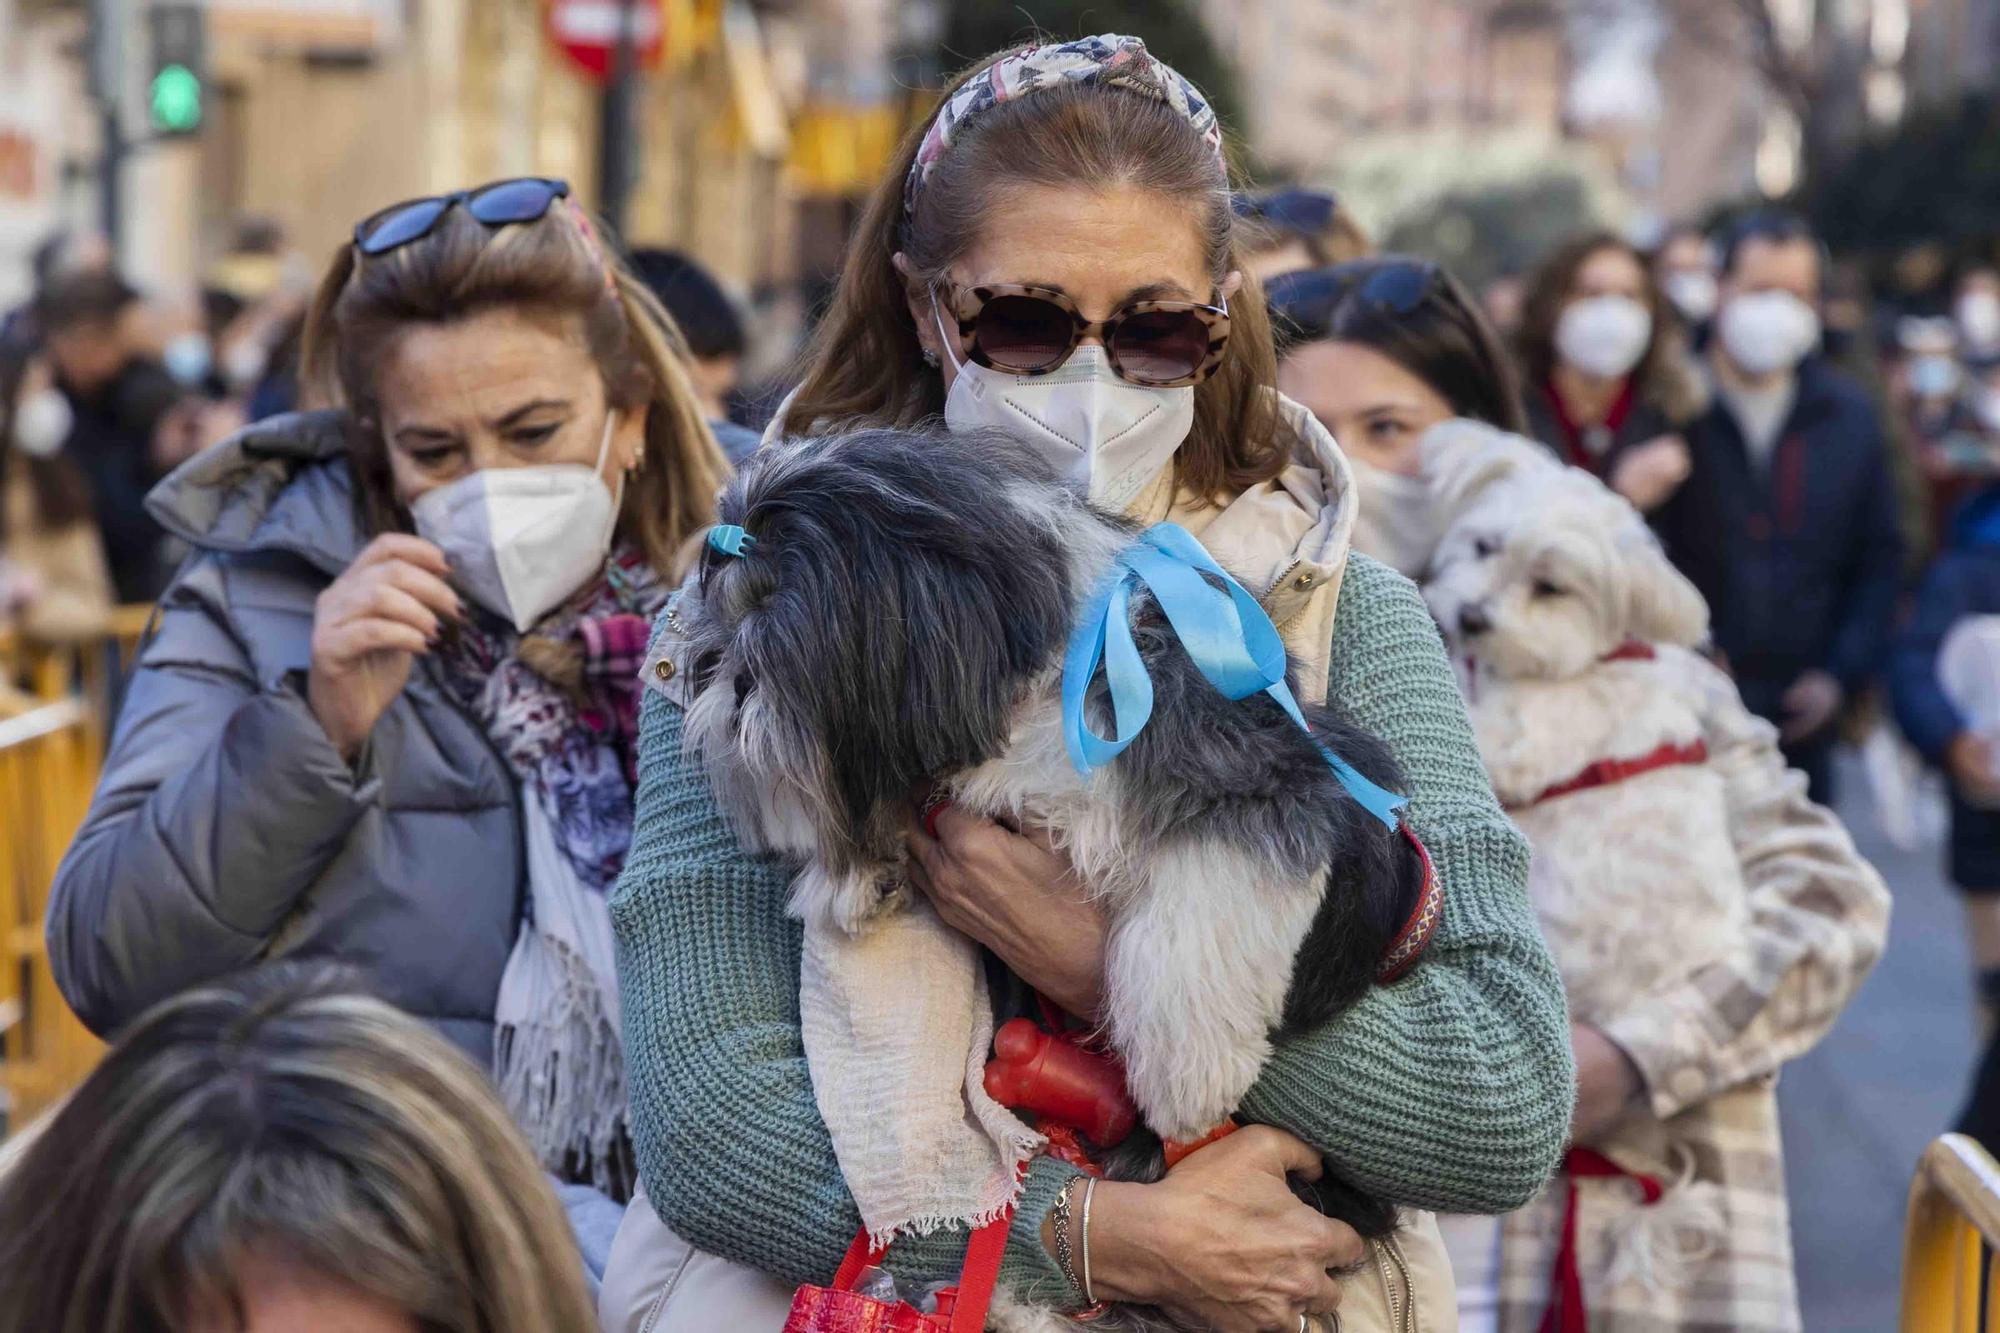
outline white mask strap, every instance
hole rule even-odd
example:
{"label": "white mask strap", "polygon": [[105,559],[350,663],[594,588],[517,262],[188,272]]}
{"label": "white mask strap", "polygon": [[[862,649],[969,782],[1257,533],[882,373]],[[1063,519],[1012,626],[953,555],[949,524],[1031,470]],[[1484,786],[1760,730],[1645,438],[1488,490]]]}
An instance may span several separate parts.
{"label": "white mask strap", "polygon": [[[594,468],[601,481],[602,469],[608,455],[609,446],[618,416],[617,409],[608,409],[597,458]],[[616,486],[612,493],[614,513],[621,508],[627,473],[625,469],[621,469]]]}
{"label": "white mask strap", "polygon": [[946,357],[950,360],[955,372],[962,371],[965,365],[954,352],[956,339],[945,330],[937,297],[937,291],[934,286],[930,291],[930,298],[935,326],[940,336],[940,341]]}

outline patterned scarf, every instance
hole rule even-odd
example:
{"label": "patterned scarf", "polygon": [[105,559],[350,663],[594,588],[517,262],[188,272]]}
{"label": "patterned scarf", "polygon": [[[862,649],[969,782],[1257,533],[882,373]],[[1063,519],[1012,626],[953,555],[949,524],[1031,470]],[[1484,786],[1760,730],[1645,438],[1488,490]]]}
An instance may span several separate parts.
{"label": "patterned scarf", "polygon": [[670,590],[634,549],[620,547],[597,582],[557,611],[533,636],[576,649],[583,669],[571,689],[553,683],[524,661],[523,640],[498,621],[482,615],[448,641],[441,658],[447,687],[484,727],[520,783],[530,899],[496,1004],[495,1079],[545,1166],[621,1195],[629,1186],[623,1167],[625,1084],[607,896],[620,871],[631,840],[634,807],[639,669],[654,616]]}

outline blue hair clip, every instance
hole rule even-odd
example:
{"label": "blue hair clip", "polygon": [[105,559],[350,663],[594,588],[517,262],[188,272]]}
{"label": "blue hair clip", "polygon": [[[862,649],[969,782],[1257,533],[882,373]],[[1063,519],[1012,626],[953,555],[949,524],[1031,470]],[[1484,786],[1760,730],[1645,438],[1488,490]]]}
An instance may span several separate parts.
{"label": "blue hair clip", "polygon": [[756,539],[741,526],[725,524],[718,524],[711,527],[707,535],[707,544],[714,550],[725,555],[742,558],[756,545]]}

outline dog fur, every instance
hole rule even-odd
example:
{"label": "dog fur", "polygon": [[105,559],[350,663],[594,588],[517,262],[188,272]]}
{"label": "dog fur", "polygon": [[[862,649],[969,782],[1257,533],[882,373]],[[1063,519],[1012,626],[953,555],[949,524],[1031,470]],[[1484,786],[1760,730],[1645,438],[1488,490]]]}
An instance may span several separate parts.
{"label": "dog fur", "polygon": [[[1530,442],[1460,421],[1434,429],[1424,442],[1424,469],[1447,523],[1424,593],[1459,667],[1479,748],[1494,786],[1533,847],[1531,895],[1579,1022],[1600,1022],[1742,945],[1747,927],[1746,891],[1728,827],[1721,780],[1706,764],[1665,766],[1628,779],[1539,802],[1537,797],[1601,760],[1636,758],[1703,739],[1692,651],[1707,635],[1707,609],[1692,585],[1674,569],[1636,510],[1588,474],[1559,464]],[[1654,648],[1652,660],[1612,659],[1615,650],[1634,641]]]}
{"label": "dog fur", "polygon": [[[1156,690],[1152,721],[1125,752],[1086,781],[1066,754],[1060,703],[1063,651],[1081,610],[1137,529],[1086,505],[1036,454],[1001,435],[947,436],[878,429],[791,442],[761,451],[723,495],[720,515],[756,539],[742,559],[707,552],[683,614],[693,675],[686,735],[745,847],[802,859],[789,908],[801,919],[854,932],[906,902],[904,832],[912,801],[931,791],[990,819],[1047,829],[1103,903],[1110,920],[1103,1033],[1125,1062],[1130,1090],[1151,1133],[1117,1154],[1120,1175],[1155,1179],[1162,1169],[1157,1138],[1198,1138],[1233,1111],[1269,1055],[1273,1032],[1320,1024],[1367,991],[1380,956],[1422,893],[1421,858],[1345,793],[1319,749],[1323,741],[1370,779],[1393,789],[1403,784],[1387,748],[1329,709],[1308,710],[1309,737],[1265,694],[1230,702],[1203,679],[1148,596],[1134,596],[1133,633]],[[1372,1236],[1394,1228],[1394,1209],[1342,1184],[1332,1170],[1321,1205]],[[1110,730],[1109,696],[1099,682],[1088,707],[1100,735]]]}

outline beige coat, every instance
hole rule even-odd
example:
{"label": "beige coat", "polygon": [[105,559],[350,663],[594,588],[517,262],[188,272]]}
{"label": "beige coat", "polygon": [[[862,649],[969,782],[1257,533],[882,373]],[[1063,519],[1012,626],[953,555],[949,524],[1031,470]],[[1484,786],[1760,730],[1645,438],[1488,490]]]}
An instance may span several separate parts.
{"label": "beige coat", "polygon": [[[26,570],[40,585],[40,593],[21,610],[13,624],[25,638],[42,643],[68,643],[105,633],[113,603],[112,584],[100,536],[88,519],[53,529],[43,525],[25,463],[17,454],[6,455],[4,475],[0,475],[0,504],[4,504],[4,518],[0,520],[0,564]],[[0,615],[0,628],[9,623]]]}

